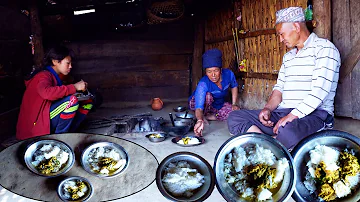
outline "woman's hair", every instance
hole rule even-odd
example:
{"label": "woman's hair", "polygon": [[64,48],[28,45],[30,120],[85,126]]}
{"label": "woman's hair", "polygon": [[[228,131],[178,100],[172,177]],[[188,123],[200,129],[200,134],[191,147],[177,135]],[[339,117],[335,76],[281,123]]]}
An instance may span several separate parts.
{"label": "woman's hair", "polygon": [[53,66],[52,60],[56,60],[60,62],[62,60],[66,57],[69,56],[72,58],[74,58],[74,52],[70,49],[64,46],[57,46],[49,49],[45,55],[44,59],[43,64],[44,67],[49,66]]}

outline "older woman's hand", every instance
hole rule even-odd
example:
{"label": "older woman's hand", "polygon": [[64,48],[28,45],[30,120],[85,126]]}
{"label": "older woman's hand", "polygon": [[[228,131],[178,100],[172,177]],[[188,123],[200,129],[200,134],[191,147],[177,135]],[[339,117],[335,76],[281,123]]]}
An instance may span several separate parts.
{"label": "older woman's hand", "polygon": [[197,120],[197,121],[194,127],[194,132],[196,136],[200,137],[202,136],[202,132],[204,128],[204,121],[202,120]]}
{"label": "older woman's hand", "polygon": [[236,105],[232,105],[232,109],[233,111],[236,110],[240,110],[240,107]]}

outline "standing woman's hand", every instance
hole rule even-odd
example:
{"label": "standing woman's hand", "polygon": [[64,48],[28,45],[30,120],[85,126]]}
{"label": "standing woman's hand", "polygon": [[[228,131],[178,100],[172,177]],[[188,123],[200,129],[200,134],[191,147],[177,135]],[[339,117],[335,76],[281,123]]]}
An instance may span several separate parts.
{"label": "standing woman's hand", "polygon": [[82,80],[74,84],[74,86],[76,89],[76,91],[80,91],[84,92],[87,88],[87,82],[86,82]]}
{"label": "standing woman's hand", "polygon": [[202,136],[202,132],[204,128],[204,121],[202,120],[197,120],[197,121],[194,127],[194,132],[196,136],[200,137]]}

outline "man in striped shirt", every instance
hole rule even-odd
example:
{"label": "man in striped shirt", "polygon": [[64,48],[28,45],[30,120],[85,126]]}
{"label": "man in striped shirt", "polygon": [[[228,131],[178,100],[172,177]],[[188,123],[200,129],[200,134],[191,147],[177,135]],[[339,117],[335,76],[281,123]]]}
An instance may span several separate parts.
{"label": "man in striped shirt", "polygon": [[255,132],[264,133],[275,137],[288,148],[293,148],[299,141],[307,136],[316,132],[322,130],[333,123],[334,99],[339,77],[340,59],[340,54],[335,45],[326,39],[320,38],[314,33],[310,33],[306,27],[303,10],[299,7],[291,7],[277,11],[276,16],[276,30],[281,42],[292,49],[283,56],[283,62],[279,72],[277,82],[267,103],[262,110],[240,110],[231,112],[228,119],[228,125],[230,133],[236,135],[248,132]]}

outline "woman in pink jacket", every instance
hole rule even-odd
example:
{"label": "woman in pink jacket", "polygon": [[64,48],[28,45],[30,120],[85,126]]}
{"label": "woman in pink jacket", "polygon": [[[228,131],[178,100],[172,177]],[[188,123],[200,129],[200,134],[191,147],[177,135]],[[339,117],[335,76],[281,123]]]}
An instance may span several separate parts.
{"label": "woman in pink jacket", "polygon": [[68,75],[72,68],[71,64],[73,56],[73,52],[67,48],[62,46],[58,46],[50,49],[44,59],[44,68],[40,71],[33,73],[29,79],[25,81],[26,89],[22,101],[17,125],[16,138],[20,140],[53,133],[59,133],[72,132],[76,129],[92,107],[92,100],[83,101],[79,103],[78,99],[74,94],[78,91],[85,91],[87,88],[87,83],[82,80],[74,84],[67,85],[63,85],[59,75]]}

